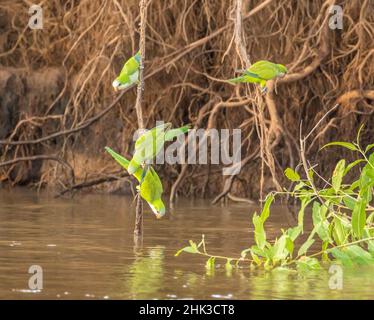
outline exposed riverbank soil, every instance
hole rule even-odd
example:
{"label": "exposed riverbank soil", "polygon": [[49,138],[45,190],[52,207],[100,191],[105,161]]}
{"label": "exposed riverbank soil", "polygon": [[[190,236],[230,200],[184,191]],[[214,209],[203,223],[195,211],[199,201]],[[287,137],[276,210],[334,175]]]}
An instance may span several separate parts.
{"label": "exposed riverbank soil", "polygon": [[[361,142],[373,143],[374,57],[374,3],[370,0],[323,1],[263,0],[259,1],[153,0],[149,4],[146,46],[145,85],[143,111],[147,128],[153,127],[156,120],[171,121],[175,127],[190,122],[195,128],[242,128],[242,172],[234,178],[224,177],[220,165],[164,165],[157,168],[165,183],[165,191],[188,196],[228,196],[258,198],[261,187],[264,193],[284,184],[283,171],[287,166],[296,167],[299,162],[300,122],[304,133],[308,132],[328,110],[339,104],[326,118],[307,144],[307,158],[318,166],[319,172],[330,174],[337,159],[343,157],[351,159],[355,156],[339,149],[318,151],[324,143],[335,140],[353,140],[360,124],[365,123]],[[131,182],[103,150],[107,145],[129,157],[133,148],[132,136],[136,128],[135,98],[136,87],[119,96],[110,85],[125,60],[137,50],[139,10],[137,1],[119,0],[45,1],[43,5],[44,27],[41,31],[27,28],[28,8],[23,1],[5,0],[0,5],[0,180],[3,184],[45,186],[56,188],[57,192],[73,189],[106,192],[129,192]],[[260,59],[272,60],[287,65],[289,74],[275,83],[269,83],[268,93],[264,95],[253,85],[231,85],[223,81],[234,76],[236,71]],[[343,29],[330,30],[330,7],[337,4],[343,8]]]}

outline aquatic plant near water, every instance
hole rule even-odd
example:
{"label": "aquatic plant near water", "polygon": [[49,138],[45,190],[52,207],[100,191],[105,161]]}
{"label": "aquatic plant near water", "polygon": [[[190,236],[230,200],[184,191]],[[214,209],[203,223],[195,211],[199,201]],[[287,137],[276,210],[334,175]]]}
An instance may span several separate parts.
{"label": "aquatic plant near water", "polygon": [[[374,208],[371,204],[374,184],[374,151],[374,143],[363,148],[360,144],[360,137],[361,127],[358,133],[356,142],[332,142],[325,145],[322,149],[329,147],[342,147],[358,154],[360,158],[348,164],[344,158],[337,163],[330,179],[325,179],[318,174],[314,167],[306,168],[306,177],[302,178],[300,173],[290,168],[285,169],[285,176],[295,185],[291,191],[273,192],[267,196],[260,214],[254,213],[252,217],[252,221],[254,228],[254,244],[241,252],[240,257],[229,257],[212,255],[207,252],[204,237],[198,245],[190,240],[190,245],[178,251],[176,256],[183,252],[202,255],[208,257],[207,268],[212,270],[216,260],[226,259],[226,269],[230,270],[234,261],[236,266],[241,263],[248,263],[253,267],[262,267],[266,269],[272,269],[276,267],[294,267],[301,271],[321,269],[321,261],[326,262],[334,260],[345,266],[361,265],[374,263]],[[281,235],[271,242],[267,239],[265,223],[270,215],[271,206],[276,197],[287,195],[299,201],[300,205],[297,217],[297,225],[286,230],[281,229]],[[308,234],[307,239],[300,244],[300,236],[306,233],[304,229],[304,216],[307,209],[311,209],[313,228]],[[351,183],[346,182],[346,175],[355,168],[360,172]],[[322,245],[319,251],[308,255],[311,247],[318,244]],[[318,189],[314,183],[319,178],[326,186]]]}

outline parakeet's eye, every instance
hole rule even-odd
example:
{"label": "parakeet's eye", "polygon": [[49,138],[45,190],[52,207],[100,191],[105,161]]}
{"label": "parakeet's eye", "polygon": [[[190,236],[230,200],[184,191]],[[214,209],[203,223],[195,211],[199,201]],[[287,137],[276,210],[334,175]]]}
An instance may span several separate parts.
{"label": "parakeet's eye", "polygon": [[117,79],[113,81],[112,85],[114,88],[118,88],[120,85],[120,83]]}

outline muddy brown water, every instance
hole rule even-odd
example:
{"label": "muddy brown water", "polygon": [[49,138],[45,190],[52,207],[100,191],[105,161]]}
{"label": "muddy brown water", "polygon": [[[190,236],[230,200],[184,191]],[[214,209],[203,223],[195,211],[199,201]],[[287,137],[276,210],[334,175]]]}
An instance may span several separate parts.
{"label": "muddy brown water", "polygon": [[[146,206],[143,246],[133,246],[134,205],[131,199],[122,196],[92,195],[80,196],[73,199],[55,199],[46,195],[23,190],[0,190],[0,299],[10,298],[15,299],[341,299],[345,298],[360,299],[374,299],[374,267],[356,267],[343,269],[343,290],[330,290],[328,268],[306,275],[280,270],[271,272],[251,271],[247,268],[237,269],[229,275],[219,261],[213,274],[205,272],[205,258],[188,254],[174,255],[177,250],[186,245],[189,238],[198,242],[205,233],[208,253],[236,256],[251,243],[253,236],[250,220],[251,215],[257,208],[242,204],[233,204],[226,206],[212,206],[208,200],[179,200],[173,209],[169,208],[165,219],[156,220]],[[276,207],[267,226],[267,238],[276,238],[281,227],[286,227],[293,220],[286,208]],[[43,289],[39,291],[30,290],[28,283],[31,275],[27,272],[32,265],[41,266],[43,273]]]}

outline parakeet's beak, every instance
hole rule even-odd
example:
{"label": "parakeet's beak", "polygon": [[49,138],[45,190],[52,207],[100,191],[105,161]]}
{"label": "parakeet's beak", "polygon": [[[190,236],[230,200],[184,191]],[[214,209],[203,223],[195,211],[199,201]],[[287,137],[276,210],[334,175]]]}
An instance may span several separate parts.
{"label": "parakeet's beak", "polygon": [[280,73],[279,76],[279,78],[281,78],[285,77],[286,73]]}
{"label": "parakeet's beak", "polygon": [[114,80],[112,84],[113,87],[115,91],[118,91],[119,90],[120,82],[118,80]]}
{"label": "parakeet's beak", "polygon": [[161,219],[162,218],[164,214],[156,214],[156,217],[157,219]]}
{"label": "parakeet's beak", "polygon": [[162,209],[158,210],[153,206],[150,204],[149,204],[151,208],[157,219],[158,219],[162,218],[165,214],[165,208],[160,208]]}

